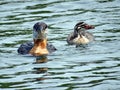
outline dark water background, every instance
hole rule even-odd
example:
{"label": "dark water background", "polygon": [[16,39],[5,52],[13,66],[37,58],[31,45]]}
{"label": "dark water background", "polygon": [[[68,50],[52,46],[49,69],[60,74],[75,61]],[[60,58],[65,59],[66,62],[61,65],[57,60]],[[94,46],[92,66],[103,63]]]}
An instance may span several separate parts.
{"label": "dark water background", "polygon": [[[120,0],[0,0],[0,90],[120,90]],[[54,45],[58,50],[45,58],[42,59],[29,56],[29,55],[26,56],[18,55],[16,51],[20,44],[24,42],[32,40],[32,27],[34,23],[39,21],[43,21],[48,24],[49,28],[48,29],[48,41]],[[68,34],[72,31],[75,24],[80,21],[83,21],[96,27],[95,29],[90,31],[95,37],[96,41],[90,44],[84,48],[83,47],[75,48],[75,46],[68,46],[66,42],[66,38]]]}

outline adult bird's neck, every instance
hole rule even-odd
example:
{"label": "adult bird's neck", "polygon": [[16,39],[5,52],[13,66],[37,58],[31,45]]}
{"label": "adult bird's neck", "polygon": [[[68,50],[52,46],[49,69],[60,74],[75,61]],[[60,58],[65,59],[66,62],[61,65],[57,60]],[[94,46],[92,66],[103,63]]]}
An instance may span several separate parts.
{"label": "adult bird's neck", "polygon": [[33,56],[38,56],[50,54],[49,53],[47,49],[47,39],[42,39],[44,40],[40,39],[34,39],[34,45],[32,49],[30,50],[30,54],[35,55]]}

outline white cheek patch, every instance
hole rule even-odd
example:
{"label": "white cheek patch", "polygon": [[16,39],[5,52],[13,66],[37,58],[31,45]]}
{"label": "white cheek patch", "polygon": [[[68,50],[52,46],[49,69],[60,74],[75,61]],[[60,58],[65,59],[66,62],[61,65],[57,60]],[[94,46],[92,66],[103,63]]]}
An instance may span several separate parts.
{"label": "white cheek patch", "polygon": [[43,33],[47,34],[49,32],[46,30],[45,29]]}
{"label": "white cheek patch", "polygon": [[78,30],[82,28],[81,27],[77,27]]}

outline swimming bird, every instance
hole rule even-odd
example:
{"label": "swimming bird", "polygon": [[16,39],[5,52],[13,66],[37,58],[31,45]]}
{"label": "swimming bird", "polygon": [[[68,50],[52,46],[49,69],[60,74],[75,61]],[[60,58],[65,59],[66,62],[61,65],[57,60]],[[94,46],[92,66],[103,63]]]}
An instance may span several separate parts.
{"label": "swimming bird", "polygon": [[28,42],[21,44],[17,51],[18,51],[19,54],[30,54],[34,56],[48,55],[50,53],[56,51],[54,50],[58,50],[51,44],[47,43],[47,36],[46,31],[47,27],[48,27],[46,23],[42,22],[38,22],[34,24],[33,29],[33,42]]}
{"label": "swimming bird", "polygon": [[94,41],[94,36],[90,33],[85,30],[94,29],[94,26],[90,25],[86,24],[88,23],[82,22],[78,22],[74,27],[74,31],[69,34],[67,38],[67,43],[70,45],[77,45],[75,46],[80,45],[82,45],[87,44],[92,41]]}

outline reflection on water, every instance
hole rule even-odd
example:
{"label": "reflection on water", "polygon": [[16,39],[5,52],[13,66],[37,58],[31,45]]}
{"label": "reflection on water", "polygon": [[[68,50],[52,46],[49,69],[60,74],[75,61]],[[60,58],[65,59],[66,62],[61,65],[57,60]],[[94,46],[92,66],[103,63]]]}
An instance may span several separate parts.
{"label": "reflection on water", "polygon": [[[34,67],[33,69],[35,70],[34,73],[39,74],[45,74],[41,77],[35,79],[38,81],[40,81],[45,79],[44,76],[48,74],[47,73],[48,68],[46,67]],[[38,64],[41,65],[41,63],[46,63],[48,61],[47,56],[38,56],[40,57],[36,57],[36,62],[35,60],[34,64]]]}
{"label": "reflection on water", "polygon": [[[0,90],[20,90],[24,89],[33,90],[37,89],[40,90],[96,90],[120,90],[120,54],[119,56],[120,50],[120,17],[120,0],[33,0],[12,0],[14,1],[8,0],[2,0],[0,3]],[[43,21],[48,24],[48,42],[53,44],[57,49],[57,51],[47,56],[39,57],[33,57],[29,55],[20,55],[16,52],[21,43],[32,41],[32,28],[34,24],[39,21]],[[95,42],[89,44],[84,47],[80,47],[70,46],[66,44],[66,38],[70,32],[72,32],[75,24],[80,21],[83,21],[91,25],[95,25],[95,29],[89,31],[95,36]]]}

